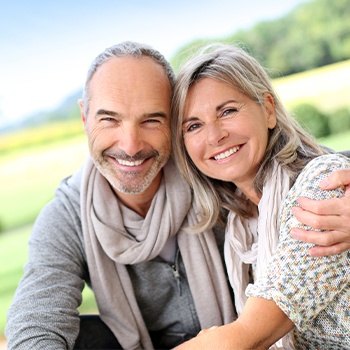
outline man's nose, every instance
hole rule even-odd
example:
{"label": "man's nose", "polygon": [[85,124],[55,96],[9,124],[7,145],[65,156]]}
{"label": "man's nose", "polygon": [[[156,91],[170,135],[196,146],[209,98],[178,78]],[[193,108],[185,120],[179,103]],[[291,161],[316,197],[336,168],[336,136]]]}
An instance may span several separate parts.
{"label": "man's nose", "polygon": [[118,135],[118,147],[130,156],[133,156],[143,149],[144,145],[142,134],[138,128],[134,126],[123,126],[119,131],[120,135]]}

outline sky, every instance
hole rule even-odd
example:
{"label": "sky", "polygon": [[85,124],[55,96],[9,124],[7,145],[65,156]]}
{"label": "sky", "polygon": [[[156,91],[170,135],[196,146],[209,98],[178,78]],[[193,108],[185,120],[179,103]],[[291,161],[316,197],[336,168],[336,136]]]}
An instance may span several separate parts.
{"label": "sky", "polygon": [[10,123],[37,112],[52,110],[60,105],[66,98],[82,89],[88,68],[93,59],[106,48],[122,41],[131,40],[146,43],[157,49],[169,60],[179,48],[195,39],[224,37],[234,33],[240,29],[246,29],[263,20],[270,20],[283,16],[305,0],[246,0],[242,1],[230,0],[98,0],[61,0],[57,1],[35,0],[16,0],[12,1],[0,0],[0,126]]}

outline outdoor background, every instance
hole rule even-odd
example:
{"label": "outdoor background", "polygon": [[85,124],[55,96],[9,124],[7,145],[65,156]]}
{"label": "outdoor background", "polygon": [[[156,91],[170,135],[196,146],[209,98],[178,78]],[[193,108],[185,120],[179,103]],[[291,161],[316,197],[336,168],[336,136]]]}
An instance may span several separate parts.
{"label": "outdoor background", "polygon": [[[300,122],[323,144],[338,150],[350,149],[350,28],[348,22],[350,15],[350,0],[302,0],[236,1],[232,0],[172,1],[139,0],[131,1],[60,1],[55,2],[18,0],[11,2],[0,1],[0,262],[0,340],[6,323],[6,313],[22,274],[27,257],[27,245],[33,222],[41,208],[53,198],[55,189],[62,178],[68,176],[78,168],[87,155],[87,147],[81,124],[77,101],[80,97],[87,70],[94,57],[107,47],[124,40],[132,40],[148,43],[163,53],[177,71],[181,65],[199,46],[215,41],[240,43],[269,70],[281,99]],[[85,288],[82,312],[95,312],[95,305],[91,293]]]}

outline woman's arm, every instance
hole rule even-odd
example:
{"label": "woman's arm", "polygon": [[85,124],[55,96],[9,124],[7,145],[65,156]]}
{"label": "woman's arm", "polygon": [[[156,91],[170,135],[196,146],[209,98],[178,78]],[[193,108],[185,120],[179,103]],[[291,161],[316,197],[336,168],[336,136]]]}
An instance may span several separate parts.
{"label": "woman's arm", "polygon": [[318,245],[310,249],[310,256],[320,256],[333,255],[350,249],[350,169],[346,169],[333,172],[329,177],[320,184],[321,189],[327,190],[331,190],[344,185],[346,189],[344,197],[321,201],[313,200],[303,197],[299,198],[298,202],[301,206],[293,208],[293,213],[299,222],[303,223],[316,229],[328,230],[323,232],[312,231],[308,231],[301,229],[294,229],[291,233],[293,238],[306,242]]}
{"label": "woman's arm", "polygon": [[239,318],[234,322],[230,324],[218,327],[202,332],[195,338],[177,347],[176,350],[180,350],[199,349],[203,350],[240,349],[267,349],[278,340],[294,328],[294,324],[273,301],[261,298],[250,297],[245,304],[243,311]]}

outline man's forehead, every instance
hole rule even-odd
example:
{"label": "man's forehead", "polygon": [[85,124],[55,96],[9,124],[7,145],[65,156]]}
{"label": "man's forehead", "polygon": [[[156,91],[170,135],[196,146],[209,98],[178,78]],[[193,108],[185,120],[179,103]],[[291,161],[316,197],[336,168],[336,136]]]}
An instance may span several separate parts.
{"label": "man's forehead", "polygon": [[113,111],[127,115],[133,114],[135,115],[161,112],[169,115],[171,95],[171,87],[167,76],[161,66],[148,57],[142,58],[124,58],[117,58],[107,62],[100,67],[100,71],[97,71],[90,84],[90,106],[95,112],[99,109],[104,109]]}
{"label": "man's forehead", "polygon": [[146,56],[138,57],[127,56],[125,57],[119,57],[111,59],[102,64],[96,71],[91,80],[98,80],[102,79],[105,80],[116,79],[125,80],[132,79],[136,80],[145,77],[153,76],[153,79],[162,78],[168,80],[165,70],[162,66],[151,58]]}

